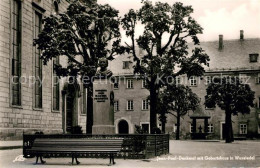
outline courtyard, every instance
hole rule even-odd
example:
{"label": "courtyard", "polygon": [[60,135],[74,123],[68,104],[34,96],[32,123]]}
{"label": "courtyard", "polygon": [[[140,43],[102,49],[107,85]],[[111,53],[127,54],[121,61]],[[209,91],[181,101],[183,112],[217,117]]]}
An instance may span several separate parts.
{"label": "courtyard", "polygon": [[[223,141],[215,142],[217,141],[180,141],[170,140],[170,152],[168,155],[164,155],[157,157],[143,160],[131,159],[123,160],[125,159],[115,159],[116,164],[112,167],[140,167],[145,168],[154,167],[158,167],[162,168],[167,167],[260,167],[260,141],[236,141],[230,144],[227,144]],[[0,150],[0,167],[25,168],[30,167],[34,168],[43,167],[71,167],[71,158],[47,158],[45,159],[47,163],[45,165],[39,164],[35,165],[35,158],[26,159],[20,158],[19,160],[18,156],[22,154],[22,149],[15,149],[11,150]],[[109,159],[99,159],[81,158],[78,160],[82,163],[79,165],[73,165],[73,167],[107,167]],[[15,162],[15,157],[17,160]]]}

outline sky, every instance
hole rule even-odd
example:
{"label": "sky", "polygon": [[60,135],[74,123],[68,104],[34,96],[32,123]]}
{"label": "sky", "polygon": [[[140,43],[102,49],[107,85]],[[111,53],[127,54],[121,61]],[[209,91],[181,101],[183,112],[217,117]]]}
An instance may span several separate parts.
{"label": "sky", "polygon": [[[244,30],[244,38],[260,38],[260,0],[160,0],[162,2],[166,2],[171,5],[176,2],[181,2],[187,5],[192,5],[194,12],[192,15],[195,19],[204,29],[203,34],[199,36],[200,41],[213,41],[218,40],[218,37],[221,33],[224,37],[224,40],[233,39],[238,39],[239,37],[240,30]],[[141,7],[141,0],[98,0],[98,3],[103,4],[107,3],[119,11],[119,15],[122,16],[126,13],[132,8],[136,10]],[[122,41],[129,41],[124,34],[122,31]],[[142,32],[142,27],[138,26],[137,31],[140,35]],[[157,2],[158,0],[152,0],[153,2]]]}

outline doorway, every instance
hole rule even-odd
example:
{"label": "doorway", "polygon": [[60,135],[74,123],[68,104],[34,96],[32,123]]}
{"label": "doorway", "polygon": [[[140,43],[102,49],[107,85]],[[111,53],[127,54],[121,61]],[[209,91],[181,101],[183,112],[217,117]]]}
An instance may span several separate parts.
{"label": "doorway", "polygon": [[129,134],[129,126],[127,122],[128,121],[122,120],[118,123],[118,133],[121,134]]}
{"label": "doorway", "polygon": [[67,132],[71,133],[73,125],[73,119],[74,103],[74,98],[71,93],[69,93],[66,98],[66,132]]}

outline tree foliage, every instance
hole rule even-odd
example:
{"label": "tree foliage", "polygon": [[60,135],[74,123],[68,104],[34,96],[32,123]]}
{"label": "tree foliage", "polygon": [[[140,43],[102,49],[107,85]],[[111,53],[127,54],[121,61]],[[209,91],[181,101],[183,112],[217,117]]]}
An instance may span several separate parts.
{"label": "tree foliage", "polygon": [[207,89],[207,94],[205,97],[205,103],[206,107],[212,108],[216,108],[216,104],[218,106],[223,110],[225,110],[226,120],[226,133],[225,131],[226,137],[226,142],[231,142],[233,141],[232,137],[233,137],[232,125],[231,120],[231,114],[236,115],[239,113],[246,114],[250,113],[250,106],[252,107],[255,105],[253,104],[254,98],[254,93],[251,89],[249,85],[240,80],[239,77],[231,76],[229,77],[222,77],[214,78],[214,79]]}
{"label": "tree foliage", "polygon": [[168,85],[159,95],[159,112],[160,116],[159,119],[165,126],[166,120],[166,114],[169,113],[175,116],[177,120],[177,128],[176,139],[179,139],[180,127],[180,118],[186,115],[189,110],[190,110],[194,111],[199,104],[200,100],[198,96],[194,93],[192,91],[188,86],[180,85]]}
{"label": "tree foliage", "polygon": [[[170,5],[167,3],[157,2],[154,4],[150,1],[142,1],[142,7],[136,11],[132,9],[123,17],[122,24],[127,36],[131,39],[131,44],[127,44],[131,54],[136,62],[135,68],[135,72],[147,77],[146,79],[150,92],[151,100],[150,123],[151,129],[156,126],[156,106],[158,97],[159,89],[164,86],[170,76],[174,78],[182,74],[187,74],[188,77],[195,75],[196,76],[202,75],[204,71],[203,65],[208,65],[209,57],[199,45],[199,40],[197,36],[198,34],[202,34],[202,27],[191,16],[193,10],[191,6],[185,6],[180,2]],[[136,25],[141,24],[144,26],[143,34],[136,38]],[[196,47],[190,53],[188,51],[188,42],[189,38]],[[136,50],[137,47],[144,51],[145,53],[143,57],[138,57]],[[163,39],[167,39],[167,42],[163,43]]]}
{"label": "tree foliage", "polygon": [[115,55],[124,53],[126,48],[120,45],[121,40],[119,27],[120,23],[120,20],[118,16],[118,11],[107,4],[103,5],[98,4],[94,1],[88,0],[67,0],[69,5],[66,11],[57,15],[51,15],[43,19],[44,26],[37,39],[34,40],[34,44],[41,50],[41,58],[46,65],[51,59],[59,57],[65,58],[64,63],[67,59],[67,65],[54,65],[58,76],[75,76],[73,77],[81,76],[84,85],[87,89],[87,121],[87,133],[91,133],[92,129],[93,121],[93,82],[92,80],[96,73],[98,66],[98,62],[99,58],[104,57],[111,61]]}
{"label": "tree foliage", "polygon": [[[43,19],[44,27],[38,37],[34,42],[41,51],[41,57],[44,64],[53,58],[61,56],[66,56],[68,61],[68,66],[66,67],[57,66],[56,69],[59,76],[69,76],[86,75],[91,76],[95,75],[96,68],[98,67],[98,58],[105,57],[111,60],[116,54],[120,54],[124,52],[124,48],[120,46],[120,32],[119,28],[120,22],[118,15],[118,11],[107,4],[105,5],[100,5],[96,3],[91,3],[86,1],[74,0],[69,5],[66,12],[56,15],[52,15]],[[110,43],[112,43],[112,47],[108,47]]]}

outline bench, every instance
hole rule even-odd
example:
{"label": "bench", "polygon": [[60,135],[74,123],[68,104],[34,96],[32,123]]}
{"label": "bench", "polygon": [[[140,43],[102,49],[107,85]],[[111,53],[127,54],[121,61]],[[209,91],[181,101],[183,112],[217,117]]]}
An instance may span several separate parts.
{"label": "bench", "polygon": [[39,157],[42,164],[46,163],[42,159],[43,156],[53,156],[58,157],[71,156],[72,158],[72,165],[74,161],[75,158],[76,163],[79,164],[80,162],[76,159],[80,156],[84,156],[87,154],[104,154],[104,157],[109,155],[110,161],[109,165],[114,164],[115,164],[114,159],[114,155],[120,152],[123,141],[123,139],[94,139],[76,138],[66,139],[60,138],[54,139],[56,138],[36,138],[33,143],[31,148],[27,150],[27,154],[34,156],[36,156],[36,165],[38,162]]}

